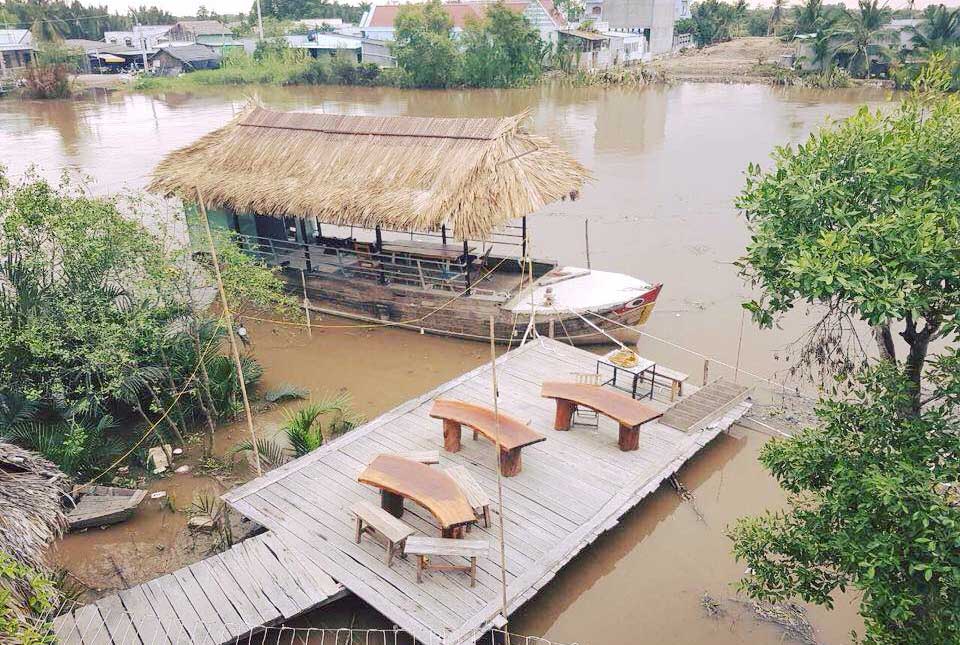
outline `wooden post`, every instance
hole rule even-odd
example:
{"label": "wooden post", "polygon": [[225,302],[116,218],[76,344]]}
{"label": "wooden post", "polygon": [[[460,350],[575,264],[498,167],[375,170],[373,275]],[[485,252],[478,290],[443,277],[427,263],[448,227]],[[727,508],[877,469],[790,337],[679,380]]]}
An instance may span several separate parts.
{"label": "wooden post", "polygon": [[709,364],[710,362],[708,358],[704,360],[703,370],[702,385],[706,386],[708,382]]}
{"label": "wooden post", "polygon": [[456,421],[449,419],[443,419],[444,449],[448,452],[454,453],[460,451],[461,447],[461,424]]}
{"label": "wooden post", "polygon": [[639,426],[628,426],[621,424],[619,428],[619,439],[618,443],[621,451],[634,451],[638,449],[639,445]]}
{"label": "wooden post", "polygon": [[311,271],[312,269],[311,257],[307,239],[307,236],[304,218],[298,217],[299,228],[303,242],[303,248],[305,255],[305,259],[306,271]]}
{"label": "wooden post", "polygon": [[585,229],[584,227],[585,243],[586,264],[589,271],[591,268],[590,252],[589,237],[589,219],[584,220]]}
{"label": "wooden post", "polygon": [[[505,540],[502,473],[503,468],[497,468],[497,483],[499,515],[500,566],[501,570],[501,590],[502,596],[501,611],[503,622],[502,630],[507,633],[508,613],[505,544]],[[489,331],[491,366],[491,379],[496,430],[496,447],[499,457],[502,453],[498,396],[499,396],[496,369],[495,336],[495,324],[494,317],[492,314],[489,319]],[[518,452],[517,464],[519,467],[519,449]]]}
{"label": "wooden post", "polygon": [[381,489],[381,508],[395,517],[400,518],[402,517],[404,511],[403,506],[403,497],[397,494]]}
{"label": "wooden post", "polygon": [[444,223],[441,227],[442,244],[446,245],[447,243],[447,233],[445,224]]}
{"label": "wooden post", "polygon": [[301,269],[301,278],[303,294],[303,304],[309,336],[312,338],[312,332],[310,308],[310,304],[307,293],[305,281],[305,273]]}
{"label": "wooden post", "polygon": [[521,254],[521,258],[526,258],[527,254],[527,220],[525,215],[522,219],[522,231]]}
{"label": "wooden post", "polygon": [[505,477],[512,477],[520,473],[522,468],[521,451],[520,447],[512,450],[501,450],[499,460],[500,472]]}
{"label": "wooden post", "polygon": [[470,295],[471,280],[470,277],[470,266],[469,249],[467,240],[463,240],[463,254],[465,273],[465,282],[466,284],[465,295]]}
{"label": "wooden post", "polygon": [[566,431],[570,429],[572,419],[576,406],[573,402],[561,399],[556,399],[555,430]]}
{"label": "wooden post", "polygon": [[202,197],[198,190],[197,194],[201,217],[205,228],[222,306],[227,325],[229,341],[238,378],[248,429],[251,436],[252,451],[254,456],[255,467],[259,477],[263,475],[256,433],[253,425],[252,414],[247,393],[240,355],[235,336],[232,316],[226,296],[222,280],[217,253],[209,224],[205,207]]}

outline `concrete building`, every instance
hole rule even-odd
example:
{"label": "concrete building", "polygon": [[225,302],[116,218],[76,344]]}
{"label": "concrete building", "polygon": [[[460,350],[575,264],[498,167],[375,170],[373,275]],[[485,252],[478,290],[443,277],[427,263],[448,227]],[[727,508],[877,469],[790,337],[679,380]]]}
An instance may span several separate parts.
{"label": "concrete building", "polygon": [[218,21],[212,20],[195,20],[191,21],[181,21],[172,26],[169,33],[170,41],[175,42],[190,42],[199,44],[217,46],[227,44],[233,41],[231,30]]}
{"label": "concrete building", "polygon": [[676,17],[677,0],[588,0],[585,5],[585,18],[595,21],[602,21],[614,30],[625,30],[642,34],[646,41],[646,51],[654,56],[669,53],[673,50],[673,36]]}
{"label": "concrete building", "polygon": [[[505,6],[512,11],[525,15],[532,26],[538,29],[543,40],[549,42],[555,40],[557,30],[566,25],[562,15],[553,4],[553,0],[515,0],[503,2]],[[395,40],[394,22],[401,5],[393,4],[374,4],[363,15],[359,27],[364,38],[385,41]],[[462,32],[468,20],[472,18],[482,18],[486,9],[493,3],[478,1],[474,2],[447,2],[442,5],[453,22],[453,30],[454,36]]]}
{"label": "concrete building", "polygon": [[0,77],[13,73],[25,67],[32,61],[33,55],[32,35],[30,31],[25,29],[0,29]]}
{"label": "concrete building", "polygon": [[170,43],[169,33],[173,25],[143,25],[134,26],[130,31],[106,31],[103,35],[103,40],[107,44],[138,48],[142,48],[142,41],[146,41],[147,50],[153,50]]}
{"label": "concrete building", "polygon": [[362,43],[360,38],[350,37],[335,33],[327,33],[315,32],[308,35],[298,35],[292,34],[284,37],[291,48],[303,49],[308,51],[312,57],[317,58],[324,56],[349,56],[354,58],[357,62],[361,62],[361,51]]}

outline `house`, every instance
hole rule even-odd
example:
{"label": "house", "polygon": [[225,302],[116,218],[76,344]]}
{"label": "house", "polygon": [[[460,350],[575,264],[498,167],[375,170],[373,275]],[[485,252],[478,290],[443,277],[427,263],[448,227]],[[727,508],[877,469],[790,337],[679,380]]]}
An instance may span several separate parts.
{"label": "house", "polygon": [[575,53],[577,67],[584,70],[601,69],[612,65],[613,54],[611,50],[611,37],[598,32],[578,29],[565,29],[558,31],[558,42],[565,45],[568,50]]}
{"label": "house", "polygon": [[146,46],[149,51],[170,43],[169,33],[173,25],[139,25],[128,31],[105,31],[102,37],[105,43],[130,47],[142,48],[142,41],[146,41]]}
{"label": "house", "polygon": [[25,29],[0,29],[0,77],[22,70],[32,61],[33,57],[32,35],[30,31]]}
{"label": "house", "polygon": [[[143,53],[139,46],[131,47],[124,44],[115,44],[83,39],[68,39],[63,42],[68,49],[85,54],[80,63],[80,69],[84,72],[114,73],[135,67],[142,68],[143,60]],[[148,57],[157,50],[148,48],[147,53]]]}
{"label": "house", "polygon": [[377,40],[364,37],[361,41],[361,62],[377,64],[382,67],[397,67],[396,58],[392,54],[389,41]]}
{"label": "house", "polygon": [[602,35],[610,37],[611,66],[630,65],[644,60],[646,53],[646,40],[642,35],[635,32],[612,30],[601,30]]}
{"label": "house", "polygon": [[669,54],[673,48],[674,27],[676,19],[676,0],[588,0],[585,9],[589,18],[595,20],[602,20],[615,30],[626,30],[642,34],[646,41],[646,50],[653,55]]}
{"label": "house", "polygon": [[213,49],[204,45],[194,44],[161,47],[150,59],[151,69],[157,74],[163,76],[175,76],[181,73],[205,69],[215,69],[220,65],[221,56]]}
{"label": "house", "polygon": [[[511,0],[503,3],[509,10],[525,15],[531,24],[539,30],[542,39],[549,42],[555,40],[557,30],[566,25],[566,21],[550,0]],[[393,4],[373,4],[363,15],[359,27],[364,38],[385,41],[395,40],[394,22],[401,5]],[[456,36],[463,31],[469,19],[481,19],[492,2],[447,2],[442,5],[453,23],[453,35]]]}
{"label": "house", "polygon": [[333,33],[314,32],[308,35],[290,35],[284,36],[290,48],[306,49],[315,59],[324,56],[352,56],[357,62],[361,62],[361,50],[362,44],[361,39]]}
{"label": "house", "polygon": [[218,21],[214,20],[178,21],[170,30],[169,35],[171,42],[185,42],[209,45],[222,45],[232,41],[232,31]]}

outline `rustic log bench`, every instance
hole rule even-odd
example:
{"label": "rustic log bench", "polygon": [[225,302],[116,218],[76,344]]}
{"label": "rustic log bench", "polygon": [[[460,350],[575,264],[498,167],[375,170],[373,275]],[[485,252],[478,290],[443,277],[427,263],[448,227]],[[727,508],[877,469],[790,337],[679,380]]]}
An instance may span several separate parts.
{"label": "rustic log bench", "polygon": [[455,465],[444,470],[457,484],[464,493],[478,518],[483,520],[485,528],[490,526],[490,500],[486,493],[480,486],[474,478],[464,466],[460,465]]}
{"label": "rustic log bench", "polygon": [[363,534],[380,535],[386,542],[386,564],[390,568],[394,555],[399,554],[404,558],[403,547],[408,537],[416,532],[413,528],[385,511],[366,501],[359,501],[351,506],[351,511],[356,517],[356,543],[360,543]]}
{"label": "rustic log bench", "polygon": [[[417,556],[417,582],[422,583],[422,572],[426,570],[449,571],[462,571],[470,574],[471,587],[475,587],[477,558],[486,556],[489,550],[488,542],[480,540],[434,538],[423,536],[412,536],[405,541],[404,554]],[[432,564],[428,561],[430,556],[451,557],[463,557],[469,559],[469,565],[437,564]]]}
{"label": "rustic log bench", "polygon": [[403,504],[404,498],[409,499],[423,507],[435,517],[441,528],[443,537],[461,537],[466,526],[476,521],[475,513],[458,485],[446,474],[427,465],[395,455],[381,453],[358,476],[358,481],[380,489],[382,508],[396,518],[402,517],[404,511]]}
{"label": "rustic log bench", "polygon": [[589,408],[613,419],[619,423],[619,446],[622,451],[638,450],[639,444],[639,429],[641,425],[659,418],[662,414],[624,394],[595,385],[566,382],[546,382],[542,383],[541,397],[556,399],[555,430],[569,431],[573,414],[578,406]]}
{"label": "rustic log bench", "polygon": [[[479,434],[496,443],[498,438],[498,429],[497,416],[493,409],[461,401],[436,399],[430,412],[431,417],[443,420],[444,434],[444,449],[449,452],[458,452],[461,448],[461,429],[464,424],[473,430],[474,440]],[[546,437],[515,418],[501,412],[499,416],[500,471],[504,477],[511,477],[520,473],[522,468],[521,449],[526,446],[546,440]]]}

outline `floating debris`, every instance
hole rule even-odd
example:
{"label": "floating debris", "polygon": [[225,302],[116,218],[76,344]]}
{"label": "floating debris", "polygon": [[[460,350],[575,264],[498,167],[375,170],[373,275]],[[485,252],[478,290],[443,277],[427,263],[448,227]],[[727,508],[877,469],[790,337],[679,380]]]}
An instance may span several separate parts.
{"label": "floating debris", "polygon": [[171,448],[169,444],[163,444],[165,445],[152,447],[148,452],[148,457],[149,461],[153,466],[152,474],[160,474],[164,472],[169,468],[170,462]]}
{"label": "floating debris", "polygon": [[704,592],[701,598],[701,605],[709,617],[718,619],[726,613],[726,611],[718,600],[714,599],[708,592]]}
{"label": "floating debris", "polygon": [[697,506],[695,496],[676,478],[675,474],[670,477],[670,482],[682,500],[689,503],[699,521],[706,523],[705,518]]}
{"label": "floating debris", "polygon": [[750,607],[759,619],[779,625],[786,634],[808,645],[818,645],[818,641],[813,627],[806,616],[806,610],[801,606],[790,602],[779,604],[762,601],[758,601],[734,599],[735,601]]}
{"label": "floating debris", "polygon": [[166,497],[168,492],[164,491],[157,491],[150,494],[150,498],[153,500],[161,499]]}
{"label": "floating debris", "polygon": [[181,474],[188,473],[190,470],[190,466],[185,464],[175,469],[174,473]]}

